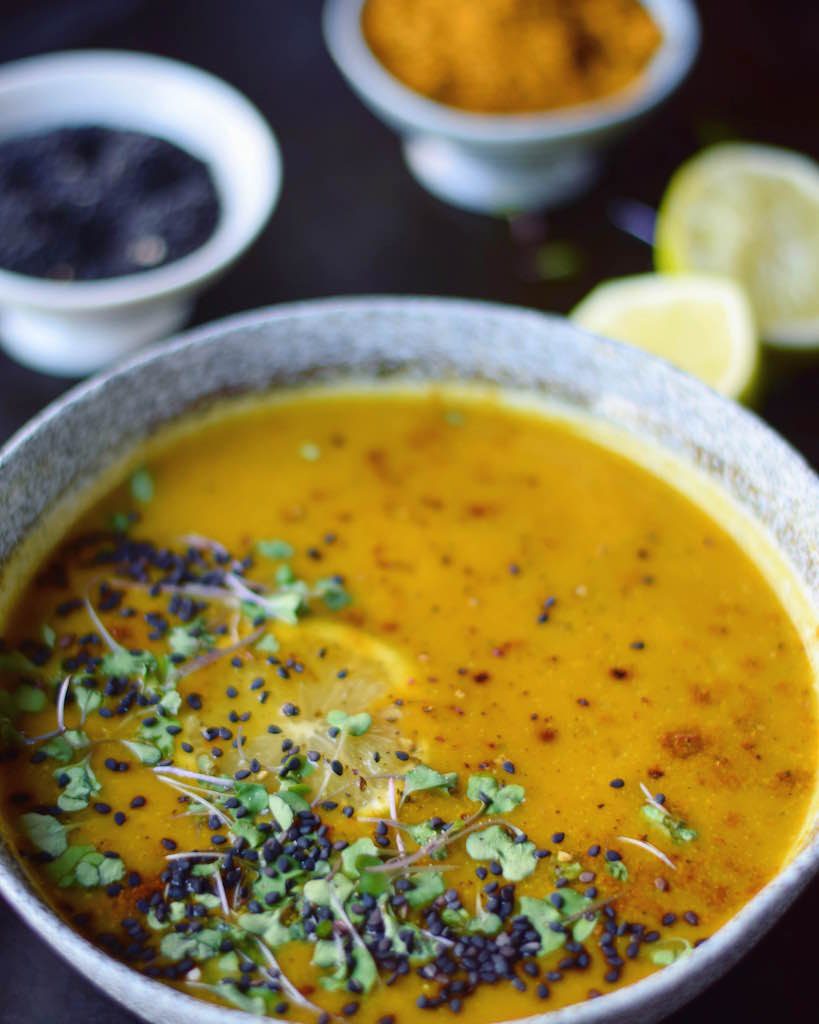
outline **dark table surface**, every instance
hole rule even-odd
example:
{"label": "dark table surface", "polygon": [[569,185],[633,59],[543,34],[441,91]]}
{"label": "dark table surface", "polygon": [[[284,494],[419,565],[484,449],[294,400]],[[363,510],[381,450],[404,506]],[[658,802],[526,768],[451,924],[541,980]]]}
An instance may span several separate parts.
{"label": "dark table surface", "polygon": [[[655,206],[669,175],[682,159],[704,143],[728,137],[757,139],[819,155],[816,109],[819,6],[814,0],[701,0],[705,43],[694,74],[669,104],[614,153],[596,192],[576,205],[524,226],[537,242],[570,243],[579,271],[561,281],[537,276],[534,244],[505,223],[450,210],[420,190],[405,171],[396,138],[362,108],[344,85],[324,50],[319,27],[320,0],[9,0],[0,5],[0,62],[55,49],[105,47],[150,51],[191,62],[220,75],[246,93],[268,117],[279,136],[284,158],[284,190],[271,224],[246,258],[202,299],[196,311],[197,323],[272,303],[332,294],[421,293],[480,297],[565,313],[600,278],[650,269],[650,249],[612,226],[611,203],[626,199]],[[816,970],[815,924],[819,916],[819,884],[814,884],[749,957],[673,1019],[677,1024],[778,1019],[799,1022],[817,1019],[812,970]],[[107,1000],[31,934],[0,902],[0,1023],[5,1024],[128,1024],[137,1019]],[[778,376],[768,388],[760,412],[815,464],[819,463],[819,365]],[[0,354],[0,440],[67,388],[68,383],[23,370]]]}

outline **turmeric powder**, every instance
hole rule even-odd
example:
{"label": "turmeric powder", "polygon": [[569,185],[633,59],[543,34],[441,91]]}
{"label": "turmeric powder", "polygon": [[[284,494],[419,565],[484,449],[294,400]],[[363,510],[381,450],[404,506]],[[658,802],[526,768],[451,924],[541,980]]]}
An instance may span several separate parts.
{"label": "turmeric powder", "polygon": [[362,13],[362,25],[369,47],[386,69],[411,89],[441,103],[473,112],[500,114],[538,112],[597,100],[626,87],[642,73],[661,41],[661,32],[649,13],[638,0],[367,0]]}

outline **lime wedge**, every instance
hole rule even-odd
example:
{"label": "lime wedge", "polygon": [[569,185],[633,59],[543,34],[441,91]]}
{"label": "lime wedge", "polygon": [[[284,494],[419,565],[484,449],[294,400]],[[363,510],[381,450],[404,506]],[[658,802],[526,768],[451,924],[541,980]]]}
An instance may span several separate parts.
{"label": "lime wedge", "polygon": [[674,275],[646,274],[612,280],[599,285],[576,307],[571,316],[581,326],[595,333],[630,344],[662,357],[731,398],[743,398],[749,394],[757,365],[758,347],[750,307],[742,289],[729,279],[696,275]]}
{"label": "lime wedge", "polygon": [[709,147],[682,166],[673,177],[659,210],[655,243],[655,265],[665,273],[696,272],[721,274],[739,281],[747,290],[762,339],[774,345],[787,348],[819,348],[819,165],[808,157],[773,147],[732,143]]}

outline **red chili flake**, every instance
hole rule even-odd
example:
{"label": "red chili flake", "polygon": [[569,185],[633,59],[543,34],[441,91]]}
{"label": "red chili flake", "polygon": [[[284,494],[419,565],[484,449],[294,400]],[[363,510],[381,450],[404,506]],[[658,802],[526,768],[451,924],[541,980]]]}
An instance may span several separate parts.
{"label": "red chili flake", "polygon": [[543,742],[552,742],[557,738],[558,732],[556,729],[550,728],[544,728],[538,732],[538,738]]}
{"label": "red chili flake", "polygon": [[473,677],[474,682],[481,684],[485,683],[491,679],[491,674],[485,671],[481,671],[474,674]]}
{"label": "red chili flake", "polygon": [[611,667],[608,673],[614,678],[620,680],[626,679],[630,677],[630,670],[622,667]]}

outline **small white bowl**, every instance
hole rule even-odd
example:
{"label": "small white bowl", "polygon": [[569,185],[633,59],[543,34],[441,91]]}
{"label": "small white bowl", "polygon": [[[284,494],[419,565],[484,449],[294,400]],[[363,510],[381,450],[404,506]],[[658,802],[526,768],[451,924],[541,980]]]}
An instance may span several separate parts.
{"label": "small white bowl", "polygon": [[155,56],[120,51],[76,51],[22,60],[0,68],[0,138],[81,124],[141,131],[173,142],[208,164],[221,204],[219,221],[211,238],[187,256],[152,270],[96,281],[51,281],[0,270],[0,344],[19,362],[51,374],[75,377],[93,372],[152,341],[169,335],[188,319],[196,293],[227,269],[256,238],[271,214],[281,186],[281,161],[274,135],[259,111],[239,92],[220,79],[188,65]]}
{"label": "small white bowl", "polygon": [[368,46],[362,30],[361,15],[365,0],[327,0],[324,10],[324,37],[336,64],[365,104],[403,136],[403,153],[412,175],[430,192],[453,205],[478,212],[501,215],[517,211],[548,208],[572,198],[589,187],[597,175],[600,149],[669,95],[678,86],[696,58],[700,37],[698,18],[690,0],[642,0],[663,33],[663,41],[643,74],[629,87],[600,101],[542,113],[498,115],[475,114],[440,104],[406,87],[381,64]]}

